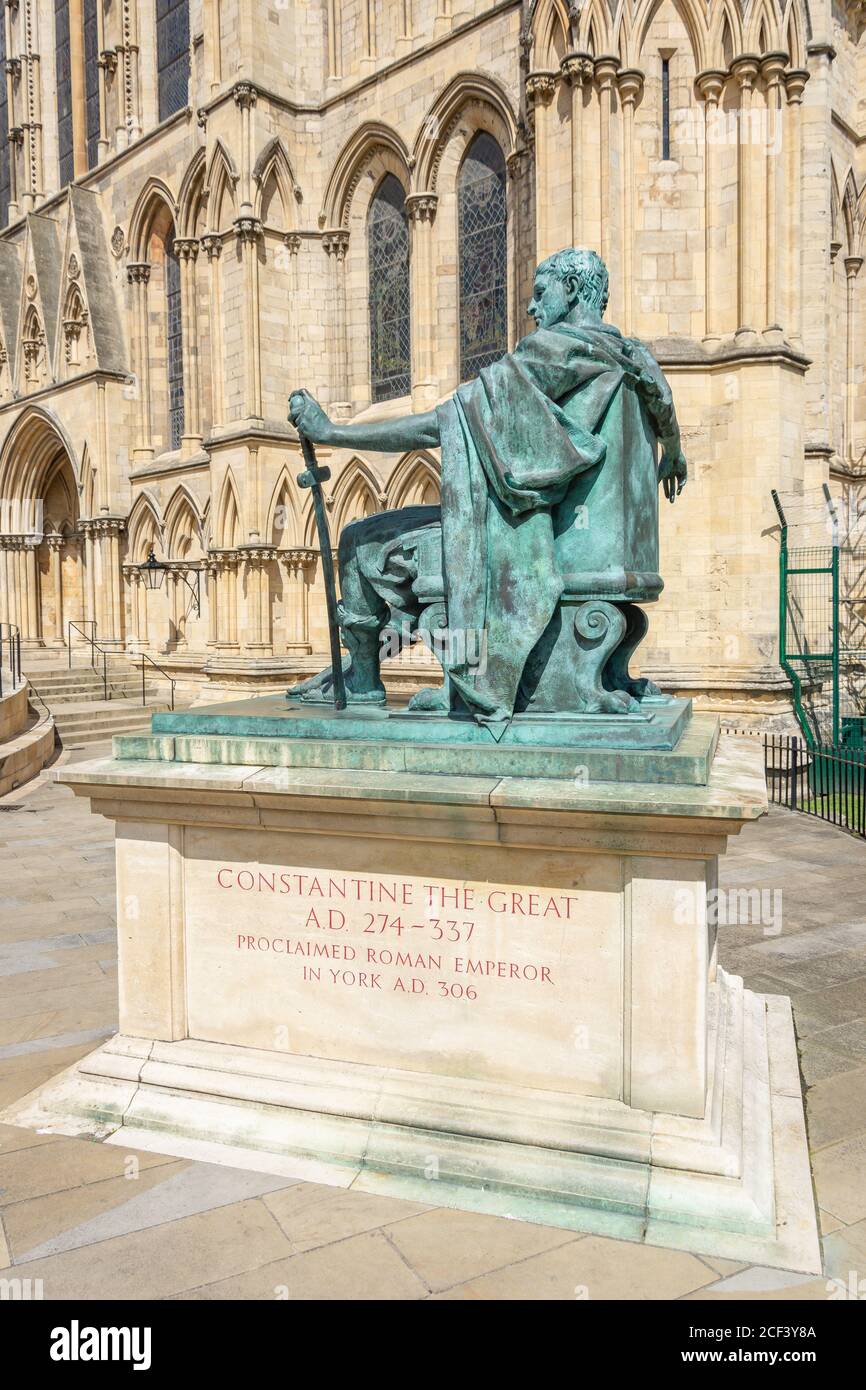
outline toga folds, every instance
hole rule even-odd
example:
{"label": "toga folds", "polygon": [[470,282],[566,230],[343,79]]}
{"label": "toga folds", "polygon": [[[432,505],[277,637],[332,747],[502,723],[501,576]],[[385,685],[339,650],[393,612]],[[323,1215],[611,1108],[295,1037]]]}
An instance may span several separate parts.
{"label": "toga folds", "polygon": [[466,706],[482,723],[511,719],[525,662],[554,615],[564,585],[555,558],[553,508],[562,501],[575,475],[603,465],[607,447],[602,433],[605,417],[626,379],[625,357],[648,389],[645,400],[659,434],[673,408],[669,389],[651,353],[609,325],[577,327],[563,324],[536,330],[437,409],[441,442],[443,547],[449,630],[457,634],[474,634],[474,641],[462,640],[463,652],[482,650],[487,658],[476,666],[464,661],[449,667],[449,677]]}

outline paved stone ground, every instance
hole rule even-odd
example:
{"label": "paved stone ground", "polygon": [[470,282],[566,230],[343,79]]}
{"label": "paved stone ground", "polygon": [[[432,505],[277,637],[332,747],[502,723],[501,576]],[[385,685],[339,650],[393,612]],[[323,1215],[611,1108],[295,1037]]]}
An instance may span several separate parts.
{"label": "paved stone ground", "polygon": [[[772,890],[782,889],[783,932],[772,935],[760,924],[722,928],[722,962],[759,990],[792,995],[802,1055],[815,1183],[822,1215],[826,1277],[814,1278],[273,1177],[0,1126],[0,1271],[43,1281],[44,1298],[319,1299],[726,1299],[824,1299],[838,1290],[830,1281],[866,1278],[866,847],[843,832],[777,809],[733,846],[724,868],[723,886],[768,889],[764,917],[773,917]],[[0,802],[0,1108],[51,1078],[117,1029],[112,827],[44,776]],[[63,758],[99,757],[97,747]]]}

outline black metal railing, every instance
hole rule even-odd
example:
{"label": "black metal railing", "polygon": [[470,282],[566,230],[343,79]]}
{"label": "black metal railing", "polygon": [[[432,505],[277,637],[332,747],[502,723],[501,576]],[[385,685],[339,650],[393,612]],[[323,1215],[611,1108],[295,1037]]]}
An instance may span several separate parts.
{"label": "black metal railing", "polygon": [[[137,671],[140,662],[142,706],[148,705],[148,674],[151,670],[168,683],[170,708],[174,711],[176,681],[145,652],[135,654],[113,651],[101,645],[97,639],[97,626],[95,621],[82,619],[77,622],[69,621],[67,627],[68,665],[71,670],[73,662],[73,634],[77,634],[89,648],[90,654],[89,660],[91,668],[102,676],[103,697],[106,701],[113,697],[112,674],[117,671],[117,662],[125,663],[127,673],[130,667]],[[85,631],[85,627],[89,627],[91,631]]]}
{"label": "black metal railing", "polygon": [[16,624],[6,622],[0,622],[0,698],[4,693],[3,677],[4,661],[10,674],[11,690],[15,691],[21,683],[22,676],[21,663],[21,646],[20,631]]}
{"label": "black metal railing", "polygon": [[778,735],[728,727],[725,733],[762,739],[768,796],[771,803],[812,816],[866,839],[866,747],[853,746],[813,747],[798,736]]}

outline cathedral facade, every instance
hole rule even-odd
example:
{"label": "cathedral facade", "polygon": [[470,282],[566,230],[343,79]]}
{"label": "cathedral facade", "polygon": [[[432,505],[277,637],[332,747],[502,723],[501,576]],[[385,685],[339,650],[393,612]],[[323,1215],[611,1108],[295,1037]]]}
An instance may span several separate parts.
{"label": "cathedral facade", "polygon": [[[732,719],[784,716],[789,688],[777,664],[779,531],[770,489],[795,502],[819,496],[824,482],[854,518],[866,428],[863,371],[866,4],[812,0],[532,0],[5,0],[1,36],[5,73],[0,134],[0,620],[18,625],[26,653],[94,637],[109,650],[147,653],[194,695],[279,686],[322,665],[328,644],[316,532],[286,403],[291,388],[307,386],[337,420],[428,410],[532,328],[526,313],[536,261],[568,244],[595,247],[611,269],[610,321],[651,344],[674,390],[691,478],[677,508],[661,508],[663,594],[652,617],[642,670]],[[384,508],[439,500],[435,454],[360,457],[322,448],[332,538],[348,521]],[[160,588],[149,589],[140,569],[151,553],[166,568]],[[391,671],[396,684],[414,679],[406,662]]]}

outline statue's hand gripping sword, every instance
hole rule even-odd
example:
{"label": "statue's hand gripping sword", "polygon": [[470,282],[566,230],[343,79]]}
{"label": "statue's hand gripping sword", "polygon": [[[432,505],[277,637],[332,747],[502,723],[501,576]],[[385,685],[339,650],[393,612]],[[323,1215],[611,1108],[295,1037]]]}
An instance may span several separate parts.
{"label": "statue's hand gripping sword", "polygon": [[329,530],[321,484],[331,477],[330,468],[319,466],[312,442],[299,430],[299,437],[306,467],[297,477],[298,486],[311,489],[314,512],[321,555],[329,631],[335,710],[346,709],[347,701],[342,661],[333,559]]}

